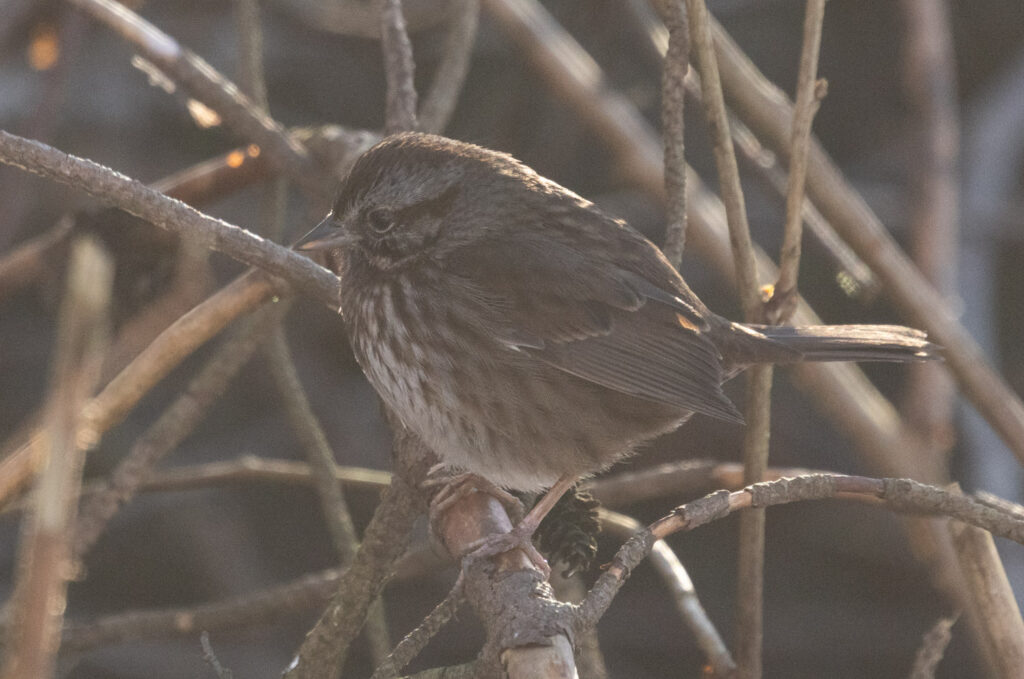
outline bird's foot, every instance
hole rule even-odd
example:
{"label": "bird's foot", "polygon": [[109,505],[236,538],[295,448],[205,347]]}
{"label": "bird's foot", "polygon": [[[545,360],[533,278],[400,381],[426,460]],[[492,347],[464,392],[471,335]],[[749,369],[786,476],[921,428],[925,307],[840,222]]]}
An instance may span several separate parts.
{"label": "bird's foot", "polygon": [[474,492],[480,492],[495,498],[506,510],[514,523],[521,521],[524,514],[523,504],[518,498],[484,478],[472,473],[453,473],[440,465],[435,465],[428,473],[427,478],[423,483],[423,487],[441,486],[430,502],[430,515],[431,525],[436,527],[440,519],[454,504]]}
{"label": "bird's foot", "polygon": [[543,580],[549,580],[551,569],[547,561],[534,545],[532,539],[536,526],[527,521],[521,521],[512,529],[505,533],[492,534],[470,544],[463,556],[463,571],[477,561],[508,552],[517,549],[522,551],[530,562],[543,576]]}

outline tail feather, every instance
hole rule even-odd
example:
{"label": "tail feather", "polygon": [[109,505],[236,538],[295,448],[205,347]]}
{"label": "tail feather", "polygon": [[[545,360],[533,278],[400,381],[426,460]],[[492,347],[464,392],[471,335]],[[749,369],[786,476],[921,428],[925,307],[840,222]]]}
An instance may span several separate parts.
{"label": "tail feather", "polygon": [[772,351],[763,345],[758,351],[766,354],[763,360],[782,363],[802,361],[885,361],[906,362],[940,359],[939,346],[928,341],[925,332],[902,326],[890,325],[832,325],[795,327],[791,326],[766,326],[749,324],[744,327],[768,339],[781,350]]}

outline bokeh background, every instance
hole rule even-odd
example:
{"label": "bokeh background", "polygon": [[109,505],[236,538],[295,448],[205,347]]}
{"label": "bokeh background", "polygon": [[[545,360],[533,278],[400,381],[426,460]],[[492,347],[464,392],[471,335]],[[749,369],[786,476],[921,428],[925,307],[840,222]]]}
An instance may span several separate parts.
{"label": "bokeh background", "polygon": [[[949,608],[909,549],[901,524],[884,510],[829,502],[772,509],[768,515],[764,664],[767,677],[903,677],[909,669],[921,635]],[[201,490],[143,494],[118,515],[86,560],[69,594],[68,619],[83,622],[120,611],[192,605],[238,595],[332,566],[335,560],[314,491],[301,485],[250,483]],[[41,140],[149,182],[236,147],[222,127],[199,127],[181,97],[154,86],[132,63],[131,48],[66,3],[6,0],[0,2],[0,127]],[[1019,0],[962,0],[948,3],[954,42],[961,152],[957,295],[948,299],[1008,382],[1019,392],[1024,385],[1024,12]],[[898,239],[906,236],[912,181],[920,165],[901,67],[904,17],[897,2],[830,0],[827,9],[819,73],[830,86],[813,128],[824,146]],[[657,242],[663,235],[662,206],[629,183],[606,145],[547,83],[484,8],[467,81],[447,135],[510,152],[541,172],[624,218]],[[334,123],[353,129],[379,130],[383,123],[384,75],[377,41],[343,34],[319,13],[369,6],[365,1],[268,0],[263,3],[264,55],[271,115],[289,127]],[[174,281],[177,242],[104,212],[79,193],[3,166],[0,170],[0,253],[49,229],[65,214],[78,213],[80,228],[99,232],[118,257],[117,323],[126,324]],[[298,301],[286,324],[302,380],[342,464],[388,469],[390,437],[374,396],[348,352],[340,319],[317,304]],[[642,565],[601,623],[600,636],[611,677],[699,677],[703,660],[654,573]],[[0,293],[0,437],[7,439],[45,396],[64,261],[59,251],[32,284]],[[661,63],[633,1],[553,0],[543,5],[594,56],[612,88],[626,96],[655,127],[659,124]],[[173,467],[249,455],[302,459],[258,353],[196,431],[162,464]],[[804,3],[794,0],[718,0],[709,7],[767,76],[793,95]],[[774,390],[772,464],[867,474],[863,460],[782,373]],[[72,678],[213,677],[195,638],[119,644],[63,659],[62,672]],[[232,78],[238,72],[236,5],[225,0],[135,2],[137,11]],[[730,519],[672,540],[712,619],[728,637],[732,626],[737,521]],[[243,678],[278,677],[319,612],[310,610],[256,627],[215,633],[212,641],[222,662]],[[1015,459],[969,408],[959,407],[950,465],[962,485],[1021,501],[1022,474]],[[882,295],[849,295],[836,284],[835,270],[814,241],[808,241],[800,285],[806,296],[828,322],[901,322]],[[100,477],[113,466],[211,353],[207,347],[170,375],[88,457],[87,478]],[[640,467],[686,457],[738,460],[742,430],[699,418],[622,467]],[[393,635],[406,633],[448,591],[455,571],[441,565],[431,575],[392,584],[385,593]],[[481,640],[472,613],[465,609],[414,664],[413,669],[470,659]],[[771,253],[780,245],[783,200],[749,172],[745,184],[754,238]],[[446,1],[418,0],[425,13],[413,35],[418,82],[427,85],[442,53]],[[689,252],[682,271],[698,294],[717,312],[738,318],[738,302],[717,273]],[[236,225],[255,226],[267,185],[245,188],[203,209]],[[985,676],[962,623],[937,674],[947,678]],[[687,158],[713,186],[714,165],[699,108],[687,109]],[[10,592],[18,534],[18,513],[0,514],[0,595]],[[872,367],[868,374],[898,404],[906,384],[906,369]],[[293,237],[313,225],[317,210],[295,194],[289,204],[288,229]],[[1003,545],[1003,553],[1016,593],[1024,593],[1024,549]],[[687,497],[672,495],[628,509],[642,521],[650,521]],[[200,290],[225,282],[242,269],[217,255],[212,280],[194,281]],[[350,493],[357,526],[365,525],[377,498],[374,492]],[[367,676],[370,669],[364,647],[356,645],[347,676]],[[600,557],[607,559],[617,544],[603,539]]]}

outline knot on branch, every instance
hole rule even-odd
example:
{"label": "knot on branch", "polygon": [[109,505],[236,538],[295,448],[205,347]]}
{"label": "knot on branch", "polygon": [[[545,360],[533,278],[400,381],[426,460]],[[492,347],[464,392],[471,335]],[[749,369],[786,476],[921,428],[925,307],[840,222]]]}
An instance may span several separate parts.
{"label": "knot on branch", "polygon": [[731,493],[727,490],[720,490],[699,499],[678,507],[672,513],[681,520],[687,529],[693,529],[727,516],[731,511],[729,500]]}
{"label": "knot on branch", "polygon": [[532,645],[550,646],[552,637],[561,634],[573,642],[571,618],[574,606],[555,600],[550,587],[535,570],[500,571],[494,564],[485,559],[468,567],[466,574],[467,595],[487,628],[488,638],[484,653],[485,658],[494,656],[506,649]]}
{"label": "knot on branch", "polygon": [[620,579],[624,581],[628,578],[632,569],[650,554],[654,544],[659,539],[650,529],[639,532],[624,543],[614,557],[608,568],[615,567],[621,570]]}
{"label": "knot on branch", "polygon": [[894,511],[913,513],[940,513],[951,514],[951,505],[957,502],[962,503],[968,500],[964,496],[950,494],[938,488],[905,478],[885,478],[883,482],[883,498]]}
{"label": "knot on branch", "polygon": [[752,484],[745,489],[751,496],[751,507],[765,507],[789,502],[822,499],[832,497],[835,493],[835,476],[826,474],[815,474],[797,477],[788,477],[769,482],[763,482]]}

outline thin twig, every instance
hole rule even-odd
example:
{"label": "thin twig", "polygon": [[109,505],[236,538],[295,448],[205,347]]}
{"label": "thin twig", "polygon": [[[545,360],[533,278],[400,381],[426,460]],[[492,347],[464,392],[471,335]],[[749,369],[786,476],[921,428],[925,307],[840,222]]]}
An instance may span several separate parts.
{"label": "thin twig", "polygon": [[669,514],[656,521],[625,543],[577,610],[577,626],[593,625],[607,609],[615,595],[632,571],[649,553],[655,541],[681,531],[689,531],[725,517],[738,510],[753,507],[765,507],[796,502],[836,498],[848,499],[855,495],[880,499],[885,507],[893,511],[952,518],[1024,545],[1024,515],[986,504],[974,498],[908,479],[874,478],[828,474],[816,474],[759,483],[734,492],[722,490],[676,508]]}
{"label": "thin twig", "polygon": [[335,479],[336,462],[332,449],[306,397],[296,371],[292,356],[282,329],[277,327],[264,350],[267,366],[284,403],[284,411],[294,433],[298,437],[308,463],[313,483],[320,498],[322,511],[333,543],[343,566],[350,563],[358,545],[358,538],[345,497],[340,486]]}
{"label": "thin twig", "polygon": [[[763,509],[756,508],[741,515],[739,524],[736,606],[736,633],[735,650],[740,669],[740,676],[746,679],[759,679],[762,671],[763,621],[763,581],[765,534],[765,513]],[[774,369],[769,365],[756,365],[747,371],[746,405],[744,412],[746,423],[743,445],[744,482],[749,484],[763,481],[768,465],[770,428],[771,389]]]}
{"label": "thin twig", "polygon": [[141,483],[155,465],[178,445],[209,413],[211,407],[224,392],[241,369],[279,321],[287,305],[282,304],[263,309],[236,328],[178,397],[134,444],[127,455],[116,467],[103,491],[89,497],[84,503],[76,529],[73,550],[74,558],[81,559],[95,543],[117,511],[135,496]]}
{"label": "thin twig", "polygon": [[447,624],[456,613],[463,598],[464,575],[460,572],[455,584],[445,597],[412,632],[407,635],[375,670],[371,679],[394,679],[398,677],[398,673],[422,651],[433,637]]}
{"label": "thin twig", "polygon": [[[748,322],[760,322],[763,317],[756,259],[749,229],[737,162],[732,142],[717,63],[712,44],[708,12],[704,0],[686,0],[695,55],[700,74],[704,105],[718,172],[720,190],[728,222],[737,286],[745,317]],[[764,514],[762,509],[743,513],[740,519],[736,615],[736,655],[742,676],[748,679],[760,679],[763,636],[763,604]],[[767,467],[770,431],[770,396],[773,373],[772,366],[760,365],[750,369],[747,374],[745,418],[747,422],[743,446],[746,483],[755,483],[761,480]]]}
{"label": "thin twig", "polygon": [[[1024,464],[1024,403],[994,370],[969,332],[961,325],[944,297],[932,287],[903,252],[864,200],[848,183],[817,141],[812,140],[808,161],[807,193],[840,235],[878,276],[892,300],[905,315],[929,333],[930,339],[945,348],[945,364],[955,376],[962,391]],[[719,25],[713,24],[715,46],[720,62],[723,85],[734,110],[774,152],[786,157],[789,145],[789,128],[794,110],[786,95],[763,76]]]}
{"label": "thin twig", "polygon": [[255,309],[273,293],[273,281],[260,275],[247,275],[239,278],[177,320],[165,330],[118,374],[104,388],[87,406],[87,412],[98,432],[102,433],[118,423],[150,389],[188,356],[237,318]]}
{"label": "thin twig", "polygon": [[[802,212],[805,228],[809,230],[837,270],[836,277],[838,286],[848,295],[868,302],[878,295],[881,287],[877,278],[867,266],[838,235],[813,203],[805,198],[802,207]],[[765,148],[747,126],[733,114],[730,114],[730,127],[736,147],[740,154],[744,170],[755,175],[785,200],[788,183],[787,173],[783,170],[776,155]],[[698,88],[694,87],[687,92],[699,96]]]}
{"label": "thin twig", "polygon": [[761,316],[760,286],[757,276],[757,268],[735,154],[730,133],[716,57],[712,47],[708,10],[703,0],[686,0],[694,58],[700,73],[704,105],[718,172],[720,190],[728,221],[738,283],[737,287],[746,321],[757,322]]}
{"label": "thin twig", "polygon": [[[900,4],[904,20],[903,81],[910,114],[906,123],[913,161],[909,165],[909,247],[915,264],[939,293],[952,300],[956,294],[959,229],[959,122],[955,62],[948,7],[941,1],[903,0]],[[955,439],[953,416],[955,401],[955,386],[944,367],[938,364],[925,367],[915,365],[910,368],[904,401],[904,412],[909,424],[928,442],[936,459],[946,459]]]}
{"label": "thin twig", "polygon": [[[250,455],[245,455],[233,460],[222,461],[157,470],[145,477],[138,489],[140,492],[175,491],[242,483],[261,482],[308,485],[313,483],[314,472],[309,464],[299,461],[258,458]],[[335,465],[333,479],[351,489],[379,492],[390,483],[391,475],[385,471],[356,467],[346,467]],[[99,486],[88,484],[83,489],[83,497],[99,492]]]}
{"label": "thin twig", "polygon": [[243,629],[308,613],[326,605],[344,572],[338,569],[330,569],[301,577],[290,582],[222,600],[190,607],[149,610],[137,610],[118,613],[87,622],[76,622],[64,628],[62,652],[80,652],[103,646],[158,639],[193,638],[197,632]]}
{"label": "thin twig", "polygon": [[807,171],[807,155],[813,118],[825,93],[825,81],[817,81],[817,70],[826,0],[807,0],[803,31],[803,39],[797,83],[797,97],[792,125],[788,188],[786,196],[785,226],[779,260],[779,275],[773,289],[772,296],[766,304],[766,316],[771,323],[786,323],[795,311],[797,282],[801,252],[805,180]]}
{"label": "thin twig", "polygon": [[[284,618],[296,618],[324,608],[338,588],[344,569],[334,568],[302,576],[291,581],[221,600],[188,607],[148,610],[131,610],[106,616],[87,622],[78,622],[65,626],[61,652],[80,652],[104,646],[144,641],[194,637],[198,631],[238,630],[279,622]],[[395,580],[405,581],[421,578],[437,571],[437,560],[424,558],[432,554],[430,546],[424,545],[409,551],[395,566]]]}
{"label": "thin twig", "polygon": [[689,62],[689,28],[682,0],[668,0],[666,4],[666,25],[669,35],[662,74],[662,131],[664,151],[664,175],[666,204],[666,231],[663,251],[666,257],[677,269],[680,265],[686,241],[686,172],[684,134],[685,83]]}
{"label": "thin twig", "polygon": [[[284,403],[284,409],[293,430],[300,442],[309,464],[328,530],[342,566],[350,565],[357,551],[359,540],[342,487],[337,481],[335,457],[324,432],[311,407],[299,379],[283,329],[279,324],[264,351],[270,372]],[[391,643],[382,604],[379,600],[372,605],[367,621],[366,635],[374,662],[379,663],[389,654]]]}
{"label": "thin twig", "polygon": [[65,609],[67,584],[73,573],[70,538],[78,501],[85,450],[96,437],[80,414],[98,378],[107,337],[107,325],[114,264],[94,241],[83,239],[76,242],[72,250],[66,293],[61,307],[53,375],[44,422],[44,461],[34,491],[33,510],[24,521],[13,600],[4,664],[0,675],[7,679],[50,676],[54,673],[61,626]]}
{"label": "thin twig", "polygon": [[[878,294],[878,284],[871,272],[839,237],[811,203],[805,200],[804,205],[805,222],[839,272],[839,284],[847,294],[860,296],[869,299]],[[764,149],[745,124],[730,112],[729,125],[734,144],[745,164],[742,168],[745,174],[753,174],[763,181],[785,200],[787,180],[786,173],[781,169],[776,155]],[[638,27],[648,38],[642,46],[650,51],[653,58],[662,61],[668,49],[668,32],[663,23],[670,20],[665,3],[642,0],[632,0],[625,5]],[[685,79],[686,94],[702,106],[700,78],[691,68]],[[662,13],[663,21],[651,6],[655,4]]]}
{"label": "thin twig", "polygon": [[[577,630],[574,641],[577,670],[580,676],[589,679],[609,679],[609,673],[604,654],[601,648],[598,631],[595,627],[582,630]],[[571,604],[577,604],[585,598],[588,589],[583,574],[577,573],[568,578],[564,577],[556,569],[549,580],[557,599]]]}
{"label": "thin twig", "polygon": [[454,111],[468,71],[479,22],[479,0],[460,0],[460,6],[453,12],[444,46],[444,57],[434,73],[430,88],[424,98],[419,115],[420,127],[425,132],[442,133],[445,129]]}
{"label": "thin twig", "polygon": [[84,191],[101,201],[174,233],[194,244],[223,252],[233,258],[284,278],[326,303],[337,306],[338,284],[336,277],[298,253],[264,240],[243,229],[205,215],[191,207],[161,194],[141,183],[94,162],[67,154],[41,143],[19,137],[0,130],[0,161]]}
{"label": "thin twig", "polygon": [[71,0],[78,6],[109,27],[127,41],[144,57],[189,94],[216,112],[227,128],[247,141],[258,144],[274,166],[282,170],[297,184],[313,196],[329,201],[333,190],[311,161],[307,150],[300,144],[211,65],[123,5],[112,0]]}
{"label": "thin twig", "polygon": [[414,83],[414,65],[411,42],[406,29],[401,0],[376,0],[380,10],[381,24],[381,38],[387,83],[385,128],[386,134],[417,129],[417,95]]}
{"label": "thin twig", "polygon": [[363,540],[352,564],[341,579],[333,597],[317,623],[307,635],[291,666],[284,676],[288,679],[312,679],[338,675],[346,657],[349,646],[363,625],[368,609],[392,575],[392,566],[406,548],[415,518],[423,511],[423,503],[416,481],[423,478],[433,458],[432,454],[417,440],[399,430],[395,443],[395,470],[391,484],[383,494],[379,505],[365,531]]}
{"label": "thin twig", "polygon": [[[693,634],[706,657],[715,677],[726,677],[736,670],[736,665],[723,640],[704,610],[690,577],[674,552],[664,540],[658,540],[652,545],[650,554],[651,564],[659,574],[672,595],[677,609],[687,626]],[[627,539],[645,528],[639,522],[631,517],[608,510],[601,510],[602,530],[621,539]]]}

